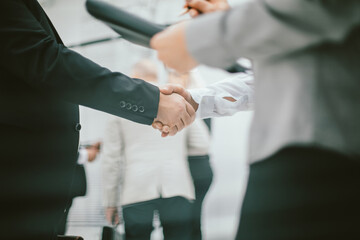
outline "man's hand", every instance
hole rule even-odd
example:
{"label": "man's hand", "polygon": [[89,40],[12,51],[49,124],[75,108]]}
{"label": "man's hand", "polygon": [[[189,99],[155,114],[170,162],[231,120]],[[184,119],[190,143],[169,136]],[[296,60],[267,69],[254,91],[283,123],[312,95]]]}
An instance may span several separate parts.
{"label": "man's hand", "polygon": [[151,40],[150,44],[152,48],[156,50],[158,54],[158,58],[168,67],[176,70],[181,73],[187,72],[198,65],[197,61],[191,56],[187,49],[185,38],[185,33],[186,21],[178,24],[174,25],[155,35]]}
{"label": "man's hand", "polygon": [[169,95],[175,93],[179,94],[180,95],[189,103],[190,103],[194,110],[197,111],[199,104],[194,101],[189,91],[186,90],[182,85],[178,84],[168,84],[160,88],[160,92],[164,94]]}
{"label": "man's hand", "polygon": [[184,128],[192,123],[195,119],[195,111],[193,107],[181,96],[177,94],[166,95],[160,92],[159,108],[157,117],[153,122],[159,122],[163,125],[167,125],[166,134],[162,134],[163,138],[168,135],[173,136]]}
{"label": "man's hand", "polygon": [[86,147],[86,148],[88,155],[88,162],[92,162],[96,159],[97,155],[98,154],[100,150],[101,142],[96,142],[96,143],[88,147]]}
{"label": "man's hand", "polygon": [[[159,89],[161,93],[166,95],[170,95],[175,93],[181,95],[192,107],[196,112],[198,108],[198,103],[195,102],[189,92],[182,86],[178,84],[169,84]],[[166,125],[159,121],[154,121],[153,125],[152,123],[153,128],[160,130],[162,132],[162,136],[165,137],[170,134],[170,127]]]}
{"label": "man's hand", "polygon": [[201,14],[214,12],[217,11],[224,11],[229,9],[230,7],[227,1],[228,0],[187,0],[185,6],[183,7],[187,8],[190,7],[189,15],[194,18]]}
{"label": "man's hand", "polygon": [[120,224],[119,216],[118,212],[117,207],[107,207],[106,210],[106,214],[105,212],[107,222],[112,225],[116,226]]}

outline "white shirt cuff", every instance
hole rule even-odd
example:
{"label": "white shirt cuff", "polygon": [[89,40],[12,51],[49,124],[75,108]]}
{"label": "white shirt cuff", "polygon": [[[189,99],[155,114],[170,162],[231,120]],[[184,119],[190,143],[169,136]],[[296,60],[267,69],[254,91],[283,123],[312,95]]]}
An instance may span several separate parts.
{"label": "white shirt cuff", "polygon": [[87,161],[88,163],[88,153],[86,149],[81,149],[79,150],[79,154],[78,158],[77,163],[81,165],[86,163]]}

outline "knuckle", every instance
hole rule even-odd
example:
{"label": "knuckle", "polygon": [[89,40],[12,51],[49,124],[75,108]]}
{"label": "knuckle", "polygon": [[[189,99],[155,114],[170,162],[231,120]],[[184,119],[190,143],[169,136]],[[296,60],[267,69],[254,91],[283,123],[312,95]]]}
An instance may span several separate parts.
{"label": "knuckle", "polygon": [[182,112],[184,109],[183,103],[181,102],[179,102],[176,104],[176,108],[178,112]]}

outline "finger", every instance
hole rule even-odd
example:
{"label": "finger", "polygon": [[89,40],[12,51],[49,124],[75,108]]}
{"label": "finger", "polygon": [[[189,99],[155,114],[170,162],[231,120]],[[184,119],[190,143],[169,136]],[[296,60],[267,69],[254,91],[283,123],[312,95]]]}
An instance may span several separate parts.
{"label": "finger", "polygon": [[192,8],[196,9],[198,12],[203,13],[209,12],[211,10],[211,6],[212,6],[209,2],[202,0],[193,0],[189,2],[188,1],[188,6],[190,6]]}
{"label": "finger", "polygon": [[167,125],[165,125],[161,131],[160,129],[161,133],[162,138],[163,137],[167,137],[168,136],[170,131],[170,127]]}
{"label": "finger", "polygon": [[153,128],[158,130],[162,130],[163,126],[163,124],[159,121],[154,121],[152,124],[152,126]]}
{"label": "finger", "polygon": [[200,13],[195,9],[190,9],[189,11],[189,15],[193,18],[194,18],[200,15]]}
{"label": "finger", "polygon": [[169,133],[170,129],[171,128],[167,125],[163,126],[163,127],[161,131],[165,133]]}
{"label": "finger", "polygon": [[175,126],[171,127],[169,133],[170,136],[172,136],[176,135],[177,131],[178,133],[178,128],[175,124]]}
{"label": "finger", "polygon": [[166,133],[162,132],[161,135],[162,137],[166,137],[170,134],[168,133]]}
{"label": "finger", "polygon": [[160,92],[166,95],[169,95],[173,93],[178,93],[178,94],[182,93],[184,92],[184,88],[181,85],[177,84],[168,84],[160,88]]}
{"label": "finger", "polygon": [[183,119],[181,117],[180,120],[176,125],[177,127],[177,131],[179,132],[184,129],[186,125],[185,124]]}
{"label": "finger", "polygon": [[[169,84],[165,86],[164,85],[164,89],[166,87],[167,90],[166,90],[169,94],[176,93],[180,95],[187,101],[189,101],[191,98],[190,94],[184,87],[179,84]],[[165,94],[167,93],[162,93]]]}
{"label": "finger", "polygon": [[167,95],[169,95],[173,93],[173,87],[170,85],[166,85],[162,87],[161,86],[160,91],[161,93]]}
{"label": "finger", "polygon": [[196,112],[195,111],[193,107],[187,102],[186,103],[186,113],[185,111],[182,119],[184,122],[185,126],[187,126],[191,124],[195,119]]}

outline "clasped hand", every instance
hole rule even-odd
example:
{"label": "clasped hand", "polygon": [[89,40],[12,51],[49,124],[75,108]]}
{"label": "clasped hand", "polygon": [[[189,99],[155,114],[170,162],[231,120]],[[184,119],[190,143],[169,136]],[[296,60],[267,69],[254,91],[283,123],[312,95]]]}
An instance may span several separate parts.
{"label": "clasped hand", "polygon": [[162,137],[170,136],[174,136],[175,134],[191,124],[195,119],[195,113],[198,107],[198,105],[192,98],[189,92],[185,88],[180,85],[176,84],[168,84],[160,89],[160,97],[158,113],[157,117],[152,124],[153,128],[157,129],[162,132]]}

